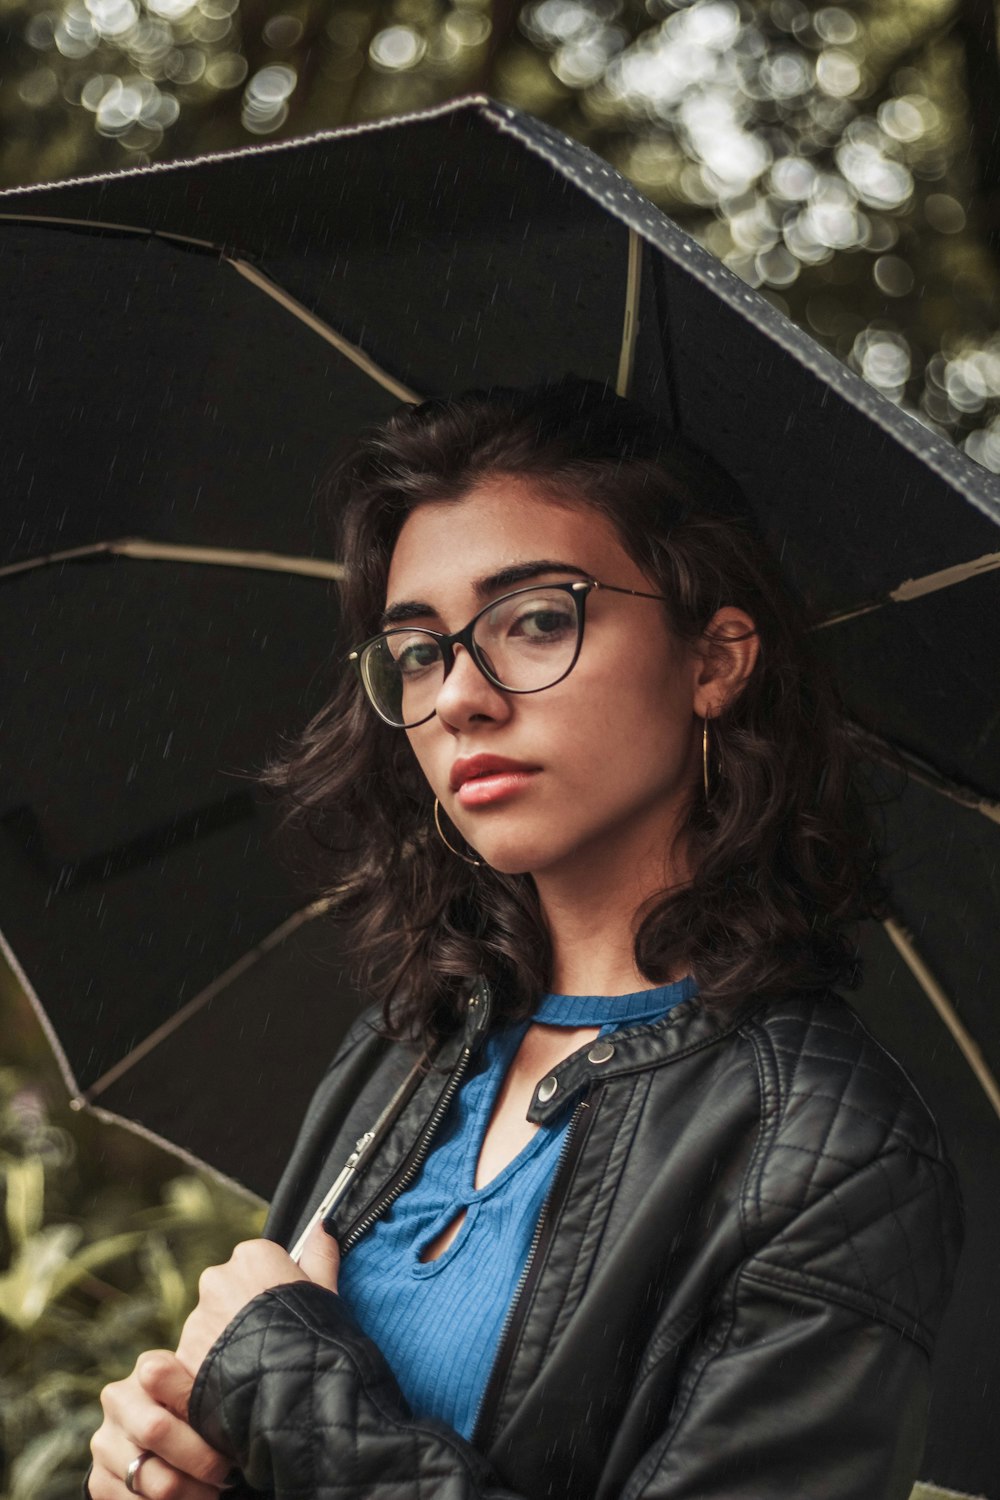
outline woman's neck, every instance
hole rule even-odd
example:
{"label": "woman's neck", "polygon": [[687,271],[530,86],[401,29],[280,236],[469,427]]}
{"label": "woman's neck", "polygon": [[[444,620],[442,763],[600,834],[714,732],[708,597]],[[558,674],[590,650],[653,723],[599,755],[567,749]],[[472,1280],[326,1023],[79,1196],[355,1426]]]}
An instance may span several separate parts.
{"label": "woman's neck", "polygon": [[[642,908],[653,896],[689,880],[687,862],[677,849],[665,860],[662,841],[657,839],[653,848],[638,856],[635,848],[618,852],[605,847],[600,858],[574,862],[572,868],[555,868],[536,873],[535,881],[543,914],[550,934],[552,957],[550,988],[556,993],[618,995],[649,988],[653,982],[636,967],[633,946]],[[667,976],[672,980],[683,976],[680,972]]]}

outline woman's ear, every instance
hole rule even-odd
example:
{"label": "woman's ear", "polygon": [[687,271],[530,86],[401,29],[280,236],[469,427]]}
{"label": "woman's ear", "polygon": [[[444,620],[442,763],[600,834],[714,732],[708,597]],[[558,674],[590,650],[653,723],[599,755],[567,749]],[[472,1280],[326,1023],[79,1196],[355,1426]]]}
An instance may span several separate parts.
{"label": "woman's ear", "polygon": [[706,627],[698,649],[699,663],[695,684],[694,712],[701,718],[716,718],[742,690],[754,669],[759,653],[759,639],[754,621],[744,611],[732,606],[727,606],[716,612]]}

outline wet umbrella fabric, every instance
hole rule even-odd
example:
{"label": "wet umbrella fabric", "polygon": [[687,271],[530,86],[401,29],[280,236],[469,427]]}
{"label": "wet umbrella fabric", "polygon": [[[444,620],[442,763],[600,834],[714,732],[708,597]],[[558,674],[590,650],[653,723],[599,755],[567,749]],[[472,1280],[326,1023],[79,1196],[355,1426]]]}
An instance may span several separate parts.
{"label": "wet umbrella fabric", "polygon": [[900,925],[866,934],[870,973],[858,1004],[929,1095],[961,1171],[971,1222],[961,1286],[944,1336],[927,1472],[965,1489],[985,1488],[999,1468],[994,1437],[969,1397],[997,1378],[996,1341],[982,1315],[996,1253],[1000,1032],[987,981],[1000,959],[995,902],[1000,786],[996,668],[1000,618],[1000,487],[995,479],[876,394],[699,248],[594,155],[532,119],[482,99],[413,118],[190,162],[0,195],[4,503],[0,619],[9,650],[0,792],[0,927],[47,1018],[73,1091],[164,1136],[266,1194],[314,1083],[357,1005],[328,924],[300,904],[271,847],[269,818],[244,773],[324,699],[332,681],[336,578],[313,489],[337,441],[407,399],[497,382],[524,384],[571,370],[635,393],[731,470],[812,617],[876,761],[888,744],[905,754],[915,774],[903,798],[888,810]]}

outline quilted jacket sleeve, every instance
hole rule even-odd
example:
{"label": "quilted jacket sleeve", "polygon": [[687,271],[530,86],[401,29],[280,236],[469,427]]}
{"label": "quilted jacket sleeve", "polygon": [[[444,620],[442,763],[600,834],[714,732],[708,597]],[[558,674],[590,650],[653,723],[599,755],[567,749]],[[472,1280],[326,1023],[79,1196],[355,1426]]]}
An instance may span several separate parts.
{"label": "quilted jacket sleeve", "polygon": [[391,1372],[378,1348],[362,1333],[342,1299],[323,1288],[299,1282],[270,1290],[250,1302],[224,1332],[201,1367],[191,1397],[189,1419],[206,1440],[235,1459],[252,1489],[286,1500],[354,1500],[384,1494],[452,1500],[478,1496],[485,1500],[516,1500],[493,1479],[478,1452],[443,1424],[413,1420]]}
{"label": "quilted jacket sleeve", "polygon": [[[930,1392],[930,1334],[915,1312],[934,1320],[939,1310],[913,1305],[913,1292],[950,1280],[955,1246],[942,1246],[942,1230],[955,1210],[940,1163],[883,1159],[826,1191],[780,1235],[749,1257],[728,1281],[686,1365],[668,1420],[621,1492],[621,1500],[768,1500],[778,1496],[820,1495],[837,1500],[907,1500],[919,1475]],[[890,1182],[900,1236],[923,1233],[927,1273],[914,1278],[904,1258],[892,1265],[891,1236],[872,1209],[871,1173]],[[647,1360],[644,1384],[655,1389],[655,1361]]]}

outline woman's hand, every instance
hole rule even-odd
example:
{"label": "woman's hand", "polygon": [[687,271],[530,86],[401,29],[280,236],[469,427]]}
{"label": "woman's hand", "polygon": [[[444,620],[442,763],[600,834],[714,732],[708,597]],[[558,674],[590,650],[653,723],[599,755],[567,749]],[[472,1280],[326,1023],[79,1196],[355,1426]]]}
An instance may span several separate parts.
{"label": "woman's hand", "polygon": [[231,1460],[207,1444],[187,1423],[188,1404],[195,1374],[208,1349],[231,1319],[260,1292],[292,1281],[309,1280],[336,1291],[340,1255],[336,1242],[317,1224],[297,1266],[280,1246],[262,1239],[237,1245],[227,1265],[208,1269],[201,1278],[199,1303],[185,1324],[177,1354],[166,1351],[149,1351],[139,1356],[131,1376],[106,1386],[100,1395],[105,1419],[90,1443],[94,1464],[88,1485],[92,1500],[128,1500],[125,1476],[131,1463],[141,1454],[147,1454],[136,1479],[136,1492],[153,1500],[216,1500],[233,1467]]}
{"label": "woman's hand", "polygon": [[204,1441],[188,1424],[186,1418],[193,1378],[172,1352],[156,1350],[140,1354],[132,1373],[124,1380],[106,1385],[100,1395],[105,1419],[91,1441],[93,1468],[87,1484],[92,1500],[129,1500],[124,1478],[130,1465],[140,1453],[148,1453],[136,1478],[137,1493],[155,1500],[216,1500],[232,1467],[231,1461]]}
{"label": "woman's hand", "polygon": [[258,1294],[277,1286],[307,1279],[336,1292],[339,1267],[338,1246],[320,1225],[316,1225],[310,1236],[299,1264],[295,1263],[283,1248],[270,1241],[260,1239],[238,1243],[226,1265],[208,1268],[199,1280],[199,1302],[185,1323],[176,1355],[193,1378],[212,1345],[235,1316]]}

